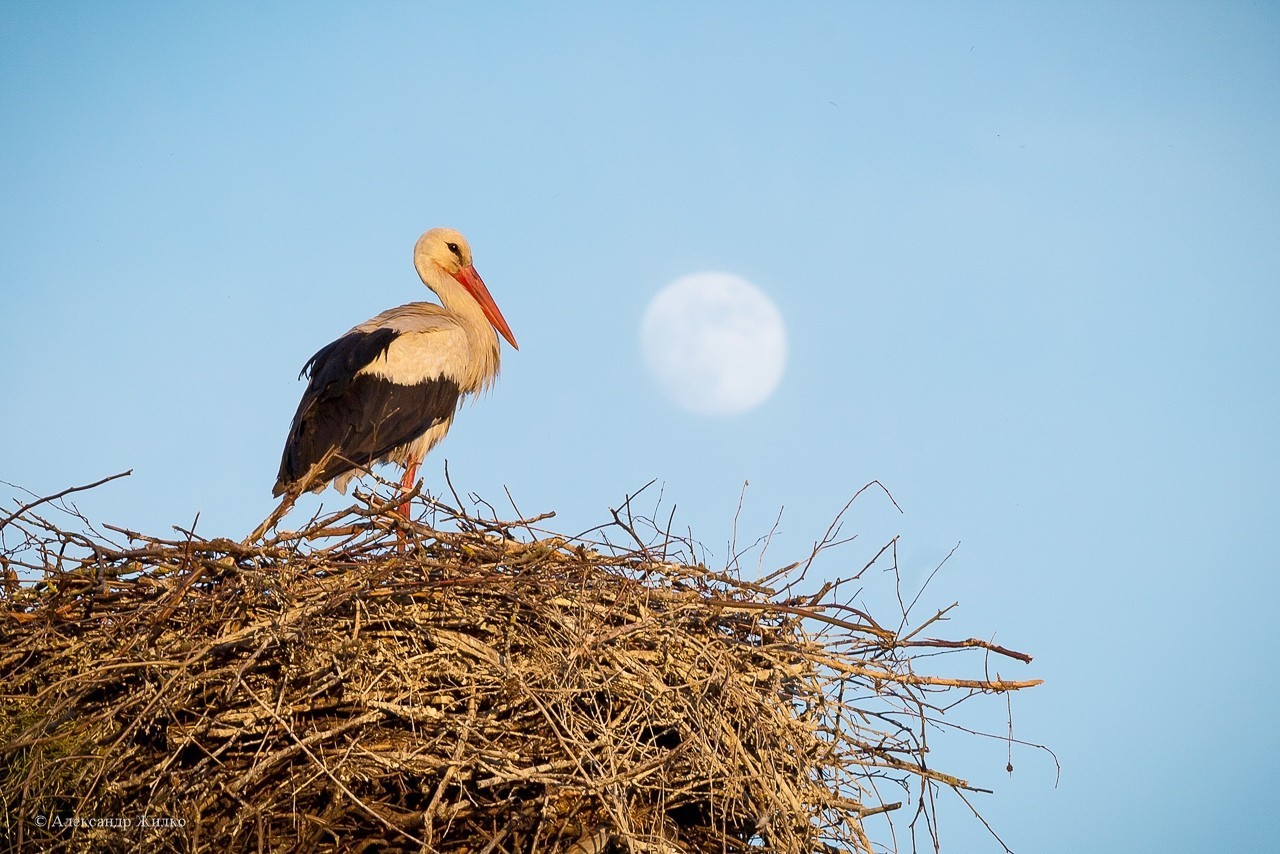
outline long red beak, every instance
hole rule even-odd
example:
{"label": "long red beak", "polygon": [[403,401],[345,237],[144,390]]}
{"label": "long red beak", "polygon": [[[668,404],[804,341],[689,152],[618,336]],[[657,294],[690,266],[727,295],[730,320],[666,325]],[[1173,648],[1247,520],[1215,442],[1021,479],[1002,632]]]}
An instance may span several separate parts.
{"label": "long red beak", "polygon": [[479,304],[490,323],[517,351],[518,347],[514,336],[480,276],[475,270],[473,266],[468,265],[453,276],[473,297]]}

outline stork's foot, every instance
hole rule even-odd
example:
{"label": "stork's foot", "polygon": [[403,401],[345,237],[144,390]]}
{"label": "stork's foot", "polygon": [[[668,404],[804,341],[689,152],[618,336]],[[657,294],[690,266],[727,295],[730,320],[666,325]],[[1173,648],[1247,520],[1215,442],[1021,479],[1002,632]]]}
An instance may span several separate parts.
{"label": "stork's foot", "polygon": [[[400,485],[402,494],[407,495],[413,490],[419,464],[417,461],[411,461],[407,466]],[[411,502],[407,498],[398,507],[398,511],[402,518],[407,522],[411,521]],[[397,530],[397,551],[403,553],[406,549],[406,534],[403,528]]]}
{"label": "stork's foot", "polygon": [[[397,552],[403,554],[407,549],[407,542],[408,536],[404,527],[398,525],[397,530]],[[399,514],[403,519],[405,523],[411,522],[411,503],[406,501],[398,505],[397,509]]]}
{"label": "stork's foot", "polygon": [[[408,495],[413,489],[415,484],[419,464],[416,462],[411,462],[406,468],[400,484],[401,491],[402,495]],[[410,501],[406,498],[399,506],[399,512],[407,521],[410,517]]]}

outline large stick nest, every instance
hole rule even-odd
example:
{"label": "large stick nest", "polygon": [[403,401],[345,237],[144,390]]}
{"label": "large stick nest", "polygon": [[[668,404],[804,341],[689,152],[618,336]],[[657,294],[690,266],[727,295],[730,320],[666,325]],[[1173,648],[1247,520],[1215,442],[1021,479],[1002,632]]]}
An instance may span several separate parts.
{"label": "large stick nest", "polygon": [[[0,521],[0,568],[7,577],[0,600],[0,786],[6,835],[16,849],[71,850],[147,848],[154,851],[407,850],[441,852],[653,852],[877,850],[863,824],[868,815],[888,813],[915,791],[917,817],[937,788],[970,788],[925,762],[925,730],[931,715],[973,693],[1007,692],[1037,683],[937,675],[938,654],[1027,657],[982,641],[931,639],[895,620],[887,627],[834,596],[835,584],[804,596],[795,592],[811,558],[757,582],[705,568],[666,534],[646,538],[627,514],[613,516],[627,547],[610,544],[607,532],[570,540],[520,524],[477,519],[434,501],[432,523],[406,522],[368,495],[354,507],[308,523],[304,530],[237,542],[186,535],[165,539],[113,528],[111,538],[83,522],[70,532],[38,514],[38,501]],[[834,526],[815,554],[836,540]]]}

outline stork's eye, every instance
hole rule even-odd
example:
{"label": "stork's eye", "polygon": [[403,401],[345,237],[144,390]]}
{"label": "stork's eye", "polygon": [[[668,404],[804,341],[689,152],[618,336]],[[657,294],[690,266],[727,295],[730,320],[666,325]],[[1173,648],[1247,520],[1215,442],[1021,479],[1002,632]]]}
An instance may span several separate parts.
{"label": "stork's eye", "polygon": [[446,243],[448,249],[460,258],[461,258],[460,252],[459,248],[457,244],[453,242]]}

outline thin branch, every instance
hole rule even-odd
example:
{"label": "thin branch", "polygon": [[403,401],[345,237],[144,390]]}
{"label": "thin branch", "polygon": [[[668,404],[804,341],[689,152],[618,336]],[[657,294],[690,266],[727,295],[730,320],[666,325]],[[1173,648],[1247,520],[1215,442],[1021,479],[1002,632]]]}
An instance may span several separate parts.
{"label": "thin branch", "polygon": [[22,516],[32,509],[41,505],[61,498],[73,493],[89,490],[95,488],[111,481],[131,475],[134,470],[130,469],[126,471],[105,477],[90,484],[68,488],[54,494],[42,497],[34,501],[21,506],[15,511],[0,521],[0,530],[14,520]]}

